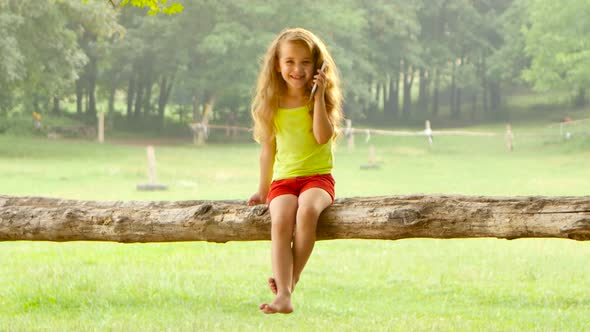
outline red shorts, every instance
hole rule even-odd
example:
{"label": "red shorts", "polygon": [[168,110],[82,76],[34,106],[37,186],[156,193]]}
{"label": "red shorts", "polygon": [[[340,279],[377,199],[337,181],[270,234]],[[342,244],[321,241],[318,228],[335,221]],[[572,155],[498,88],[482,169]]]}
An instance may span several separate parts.
{"label": "red shorts", "polygon": [[335,181],[331,174],[317,174],[319,175],[304,176],[272,181],[267,199],[267,205],[276,197],[281,195],[290,194],[298,196],[305,191],[312,188],[319,188],[325,190],[331,197],[334,203],[335,191]]}

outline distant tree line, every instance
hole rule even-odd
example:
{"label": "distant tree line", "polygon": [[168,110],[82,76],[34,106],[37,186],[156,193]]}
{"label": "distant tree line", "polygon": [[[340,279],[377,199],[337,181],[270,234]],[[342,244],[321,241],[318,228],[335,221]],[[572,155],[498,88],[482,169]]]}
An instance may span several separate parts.
{"label": "distant tree line", "polygon": [[493,118],[500,112],[506,90],[516,84],[528,84],[538,90],[569,89],[577,106],[587,103],[586,91],[590,83],[590,3],[586,0],[570,0],[567,5],[548,0],[347,0],[340,1],[301,0],[294,6],[292,1],[239,0],[230,1],[181,0],[184,10],[176,15],[146,15],[146,11],[134,7],[114,8],[109,1],[79,1],[0,0],[0,115],[16,111],[61,113],[64,100],[75,100],[75,112],[82,118],[95,119],[99,102],[110,115],[118,114],[121,122],[149,121],[161,127],[166,114],[178,113],[180,118],[189,119],[200,112],[206,103],[215,103],[216,109],[232,110],[246,119],[260,58],[270,40],[285,27],[301,26],[311,29],[327,42],[342,72],[346,97],[345,113],[350,118],[376,120],[384,124],[406,119],[439,116],[442,107],[447,108],[452,118],[469,117],[479,113]]}

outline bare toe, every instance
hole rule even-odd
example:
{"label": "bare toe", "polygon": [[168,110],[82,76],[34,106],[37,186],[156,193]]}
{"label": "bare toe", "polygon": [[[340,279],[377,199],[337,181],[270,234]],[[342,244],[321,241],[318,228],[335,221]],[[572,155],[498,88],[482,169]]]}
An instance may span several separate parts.
{"label": "bare toe", "polygon": [[286,314],[293,312],[293,307],[289,296],[278,296],[270,303],[265,303],[260,305],[260,310],[267,314],[281,313]]}
{"label": "bare toe", "polygon": [[277,293],[277,287],[276,282],[274,278],[270,277],[268,280],[268,284],[271,291],[275,296]]}
{"label": "bare toe", "polygon": [[278,311],[269,304],[265,303],[264,303],[259,306],[259,307],[262,312],[266,314],[273,314],[277,312]]}

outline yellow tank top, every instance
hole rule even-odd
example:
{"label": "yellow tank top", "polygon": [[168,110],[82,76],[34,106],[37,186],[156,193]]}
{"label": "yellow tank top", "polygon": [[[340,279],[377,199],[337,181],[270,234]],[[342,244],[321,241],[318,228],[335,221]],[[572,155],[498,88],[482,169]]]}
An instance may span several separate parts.
{"label": "yellow tank top", "polygon": [[325,144],[318,144],[313,134],[313,122],[312,115],[307,106],[304,106],[290,109],[278,108],[274,117],[274,123],[276,130],[276,151],[273,172],[273,180],[320,174],[327,174],[331,172],[333,164],[332,147],[332,138]]}

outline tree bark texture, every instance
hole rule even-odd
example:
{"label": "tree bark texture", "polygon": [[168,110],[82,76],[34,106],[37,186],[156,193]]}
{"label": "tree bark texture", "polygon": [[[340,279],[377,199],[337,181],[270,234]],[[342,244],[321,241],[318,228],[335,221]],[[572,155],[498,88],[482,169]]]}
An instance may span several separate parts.
{"label": "tree bark texture", "polygon": [[[492,237],[509,239],[522,238],[561,238],[585,241],[590,239],[590,196],[578,197],[497,197],[442,195],[410,195],[406,196],[363,197],[339,199],[320,216],[317,232],[318,240],[339,239],[383,239],[392,240],[408,238],[461,238]],[[69,200],[34,197],[0,196],[0,241],[30,240],[53,241],[88,241],[143,242],[203,241],[216,242],[270,240],[270,217],[266,205],[248,206],[242,201],[110,202]]]}

